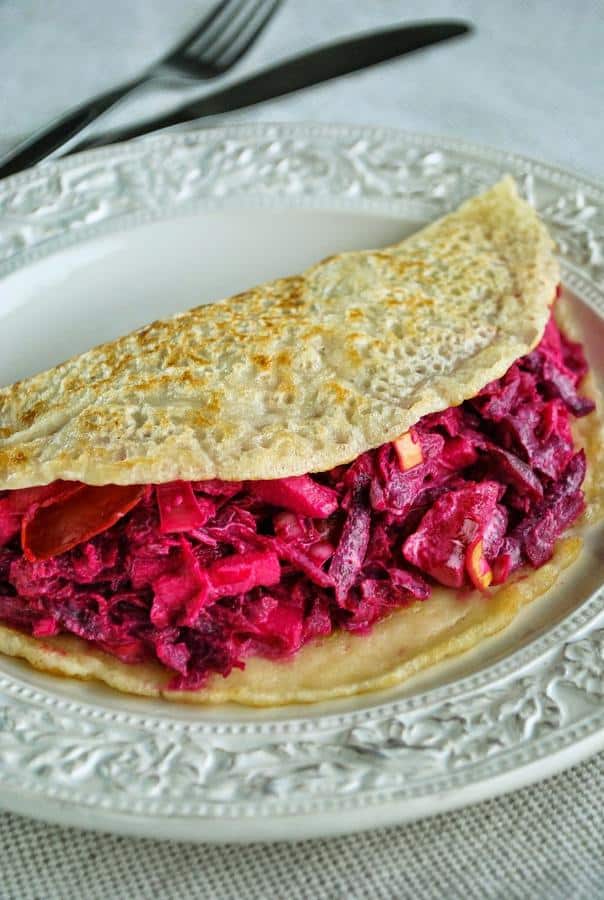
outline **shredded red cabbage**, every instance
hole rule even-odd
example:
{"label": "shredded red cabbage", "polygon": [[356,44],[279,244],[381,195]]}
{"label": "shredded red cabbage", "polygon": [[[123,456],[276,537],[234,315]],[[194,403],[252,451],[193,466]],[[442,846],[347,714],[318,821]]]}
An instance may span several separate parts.
{"label": "shredded red cabbage", "polygon": [[[39,637],[71,632],[129,663],[156,658],[174,672],[173,689],[196,689],[212,671],[226,675],[253,653],[278,658],[293,654],[309,639],[340,629],[362,632],[396,607],[429,597],[434,582],[460,589],[491,583],[502,583],[521,565],[540,566],[552,556],[555,539],[582,513],[585,457],[573,447],[570,417],[588,414],[594,405],[576,391],[588,368],[581,347],[562,336],[552,318],[538,347],[467,403],[422,418],[413,429],[411,441],[385,445],[329,472],[261,482],[177,482],[148,490],[138,504],[113,526],[64,554],[32,563],[23,554],[20,538],[21,521],[36,504],[62,494],[62,485],[0,493],[0,621]],[[413,462],[405,469],[405,453],[412,447]]]}

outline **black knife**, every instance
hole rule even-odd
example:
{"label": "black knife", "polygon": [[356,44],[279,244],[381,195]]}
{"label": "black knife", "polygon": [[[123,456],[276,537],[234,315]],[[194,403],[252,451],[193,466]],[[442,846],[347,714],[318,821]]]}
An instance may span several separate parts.
{"label": "black knife", "polygon": [[69,151],[70,153],[123,141],[157,130],[203,117],[226,113],[279,97],[322,82],[366,68],[439,42],[469,33],[473,30],[469,24],[457,21],[436,21],[408,25],[369,33],[322,46],[269,67],[250,77],[196,100],[182,105],[172,112],[138,124],[117,129],[83,141]]}
{"label": "black knife", "polygon": [[[406,54],[430,45],[469,33],[472,29],[468,23],[448,20],[411,24],[361,35],[320,47],[278,63],[227,87],[180,106],[176,110],[153,119],[110,131],[70,146],[69,153],[126,140],[153,131],[207,116],[216,115],[251,106]],[[0,165],[0,179],[43,159],[73,136],[73,123],[69,123],[62,138],[60,125],[23,144]]]}

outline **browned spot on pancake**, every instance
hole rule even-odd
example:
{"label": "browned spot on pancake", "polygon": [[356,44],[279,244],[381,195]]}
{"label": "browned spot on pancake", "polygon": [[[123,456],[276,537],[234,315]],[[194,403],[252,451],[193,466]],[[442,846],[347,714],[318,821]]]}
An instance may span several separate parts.
{"label": "browned spot on pancake", "polygon": [[342,403],[346,400],[350,393],[346,388],[342,387],[337,381],[332,381],[327,383],[326,387],[327,387],[337,403]]}
{"label": "browned spot on pancake", "polygon": [[184,384],[188,384],[192,386],[197,385],[199,381],[189,369],[185,369],[178,373],[175,377],[177,382]]}
{"label": "browned spot on pancake", "polygon": [[281,366],[288,366],[292,363],[293,359],[291,352],[286,350],[282,350],[278,352],[274,360]]}
{"label": "browned spot on pancake", "polygon": [[156,321],[144,327],[137,332],[135,332],[134,336],[137,342],[142,345],[145,344],[148,339],[158,327],[161,323]]}
{"label": "browned spot on pancake", "polygon": [[306,278],[299,276],[295,276],[285,280],[283,284],[283,289],[272,301],[271,306],[283,311],[303,305],[304,302],[303,297],[306,285]]}
{"label": "browned spot on pancake", "polygon": [[353,346],[347,346],[345,352],[347,359],[354,365],[361,365],[363,360],[361,353]]}
{"label": "browned spot on pancake", "polygon": [[316,337],[325,337],[329,330],[322,325],[315,325],[317,326],[312,326],[305,329],[303,336],[306,339],[310,339]]}
{"label": "browned spot on pancake", "polygon": [[[234,295],[230,298],[233,303],[240,303],[249,299],[249,298],[254,296],[254,290],[247,290]],[[195,308],[195,312],[199,312],[205,309],[205,305],[203,305]]]}
{"label": "browned spot on pancake", "polygon": [[24,450],[18,449],[12,449],[10,447],[4,451],[4,456],[8,467],[25,463],[28,458],[28,454]]}
{"label": "browned spot on pancake", "polygon": [[219,393],[214,391],[208,394],[205,399],[205,409],[212,412],[217,413],[221,410],[222,406],[221,398]]}
{"label": "browned spot on pancake", "polygon": [[101,425],[104,435],[108,428],[122,429],[124,422],[124,411],[105,408],[90,408],[84,410],[78,417],[81,425],[92,430]]}
{"label": "browned spot on pancake", "polygon": [[270,357],[264,354],[252,354],[251,359],[258,369],[264,370],[268,370],[271,366],[271,361]]}
{"label": "browned spot on pancake", "polygon": [[193,410],[187,420],[189,425],[205,428],[211,425],[215,419],[198,410]]}
{"label": "browned spot on pancake", "polygon": [[351,321],[359,321],[365,319],[365,313],[361,308],[353,307],[347,311],[347,319]]}
{"label": "browned spot on pancake", "polygon": [[[40,410],[40,404],[36,404],[31,407],[22,414],[20,421],[23,426],[28,427],[34,422],[37,417]],[[43,412],[43,406],[42,409]]]}

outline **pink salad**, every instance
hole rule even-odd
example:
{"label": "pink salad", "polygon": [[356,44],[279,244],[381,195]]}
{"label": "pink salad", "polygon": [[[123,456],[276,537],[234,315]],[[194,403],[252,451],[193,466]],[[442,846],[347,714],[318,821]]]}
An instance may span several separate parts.
{"label": "pink salad", "polygon": [[555,541],[584,510],[585,454],[574,449],[570,421],[593,410],[592,402],[580,396],[577,389],[588,368],[581,347],[562,336],[552,318],[538,347],[464,405],[426,416],[401,437],[328,472],[260,482],[178,482],[155,486],[99,487],[59,481],[41,488],[0,492],[0,622],[40,637],[72,633],[128,663],[157,659],[173,672],[173,689],[198,689],[212,671],[225,676],[253,653],[274,658],[290,656],[308,641],[340,629],[363,633],[391,611],[414,601],[428,601],[435,583],[462,590],[500,584],[521,566],[539,567],[551,558]]}

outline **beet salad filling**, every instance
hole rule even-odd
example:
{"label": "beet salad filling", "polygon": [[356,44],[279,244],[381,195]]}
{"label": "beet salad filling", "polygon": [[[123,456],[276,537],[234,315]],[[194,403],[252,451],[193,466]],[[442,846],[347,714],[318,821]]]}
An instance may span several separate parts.
{"label": "beet salad filling", "polygon": [[539,567],[552,557],[555,541],[584,510],[585,455],[574,447],[570,422],[592,411],[593,403],[577,392],[587,367],[581,347],[562,336],[552,318],[539,345],[470,401],[423,418],[401,437],[330,471],[269,481],[225,482],[217,480],[156,485],[93,487],[68,481],[0,493],[0,622],[40,638],[71,632],[129,664],[156,659],[173,672],[172,689],[197,689],[213,671],[225,676],[254,654],[277,658],[290,656],[311,639],[342,629],[363,633],[394,609],[429,598],[434,584],[466,590],[501,584],[520,566]]}

